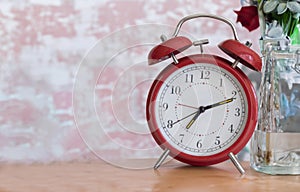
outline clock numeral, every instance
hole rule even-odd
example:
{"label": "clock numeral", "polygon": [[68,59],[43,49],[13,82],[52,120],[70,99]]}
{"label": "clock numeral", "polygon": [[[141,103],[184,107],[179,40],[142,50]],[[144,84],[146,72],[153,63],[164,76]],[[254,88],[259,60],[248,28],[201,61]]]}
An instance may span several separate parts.
{"label": "clock numeral", "polygon": [[231,97],[233,98],[237,95],[237,91],[232,91],[233,96]]}
{"label": "clock numeral", "polygon": [[163,108],[165,112],[168,108],[168,103],[163,103],[162,108],[163,106]]}
{"label": "clock numeral", "polygon": [[203,144],[202,145],[202,140],[198,140],[200,141],[197,141],[196,146],[198,148],[202,148]]}
{"label": "clock numeral", "polygon": [[217,136],[215,141],[215,145],[220,145],[221,144],[220,137],[221,136]]}
{"label": "clock numeral", "polygon": [[238,117],[241,115],[241,111],[240,108],[235,108],[236,113],[234,115]]}
{"label": "clock numeral", "polygon": [[193,83],[194,81],[193,82],[194,78],[193,74],[186,74],[185,82],[188,83]]}
{"label": "clock numeral", "polygon": [[179,134],[181,144],[183,142],[184,134]]}
{"label": "clock numeral", "polygon": [[168,120],[167,123],[167,128],[172,128],[173,126],[173,121],[172,120]]}
{"label": "clock numeral", "polygon": [[181,93],[181,88],[178,86],[172,86],[171,90],[171,94],[176,94],[177,95]]}
{"label": "clock numeral", "polygon": [[200,74],[200,79],[210,79],[210,71],[201,71]]}
{"label": "clock numeral", "polygon": [[233,124],[231,124],[228,130],[231,132],[229,133],[233,133],[234,131]]}
{"label": "clock numeral", "polygon": [[223,87],[223,79],[221,77],[220,82],[220,87]]}

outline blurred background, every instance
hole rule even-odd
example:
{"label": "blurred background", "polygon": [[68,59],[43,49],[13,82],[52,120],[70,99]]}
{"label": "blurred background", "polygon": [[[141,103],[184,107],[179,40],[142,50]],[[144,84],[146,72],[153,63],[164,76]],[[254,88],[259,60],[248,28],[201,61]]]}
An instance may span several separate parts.
{"label": "blurred background", "polygon": [[[76,0],[13,0],[0,0],[0,7],[0,161],[9,162],[42,162],[88,160],[100,158],[118,164],[122,159],[135,158],[157,158],[161,152],[153,140],[147,126],[145,118],[145,104],[148,90],[153,79],[166,64],[151,67],[147,66],[147,54],[154,45],[160,43],[159,37],[163,33],[170,37],[177,23],[182,17],[197,13],[214,14],[228,18],[235,24],[241,42],[252,41],[252,48],[258,52],[259,30],[248,32],[240,23],[236,23],[236,15],[232,10],[239,10],[241,6],[238,0],[225,1],[215,0],[200,1],[184,0],[88,0],[84,1]],[[186,23],[181,32],[194,40],[206,38],[211,42],[205,48],[205,52],[217,54],[232,60],[217,49],[217,44],[226,39],[233,38],[232,33],[227,25],[219,21],[200,19]],[[258,74],[245,71],[253,80],[256,87]],[[195,52],[199,51],[194,49],[188,51]]]}

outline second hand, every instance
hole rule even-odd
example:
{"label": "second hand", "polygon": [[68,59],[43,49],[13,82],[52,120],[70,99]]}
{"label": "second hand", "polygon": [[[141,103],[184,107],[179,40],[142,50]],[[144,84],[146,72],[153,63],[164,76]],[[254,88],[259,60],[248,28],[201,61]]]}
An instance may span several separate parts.
{"label": "second hand", "polygon": [[196,107],[192,106],[179,103],[178,104],[178,105],[190,108],[198,110],[198,107]]}

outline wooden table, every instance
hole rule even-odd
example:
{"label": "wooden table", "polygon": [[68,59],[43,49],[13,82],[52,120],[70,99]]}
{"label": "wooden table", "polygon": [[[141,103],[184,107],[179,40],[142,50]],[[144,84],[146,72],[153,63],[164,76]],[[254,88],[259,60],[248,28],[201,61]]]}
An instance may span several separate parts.
{"label": "wooden table", "polygon": [[255,172],[249,168],[249,162],[243,162],[246,172],[245,176],[241,176],[235,168],[229,161],[215,166],[205,167],[192,167],[173,161],[167,163],[155,171],[153,169],[137,170],[122,169],[100,161],[94,162],[53,163],[45,165],[41,164],[25,165],[0,165],[0,192],[39,192],[37,191],[45,192],[49,191],[58,192],[84,192],[99,191],[112,192],[116,191],[121,192],[129,192],[134,191],[138,192],[149,191],[155,192],[159,191],[166,192],[176,192],[203,191],[207,192],[214,191],[220,192],[263,191],[276,191],[285,192],[300,191],[300,176],[271,176]]}

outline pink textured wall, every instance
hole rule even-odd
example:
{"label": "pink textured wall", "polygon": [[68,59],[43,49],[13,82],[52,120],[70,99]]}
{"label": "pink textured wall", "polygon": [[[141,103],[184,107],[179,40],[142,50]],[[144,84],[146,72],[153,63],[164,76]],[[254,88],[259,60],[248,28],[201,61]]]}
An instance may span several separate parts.
{"label": "pink textured wall", "polygon": [[[196,13],[205,13],[218,14],[235,22],[236,17],[232,9],[240,9],[239,1],[228,1],[210,0],[206,1],[172,0],[132,0],[124,1],[106,0],[92,1],[46,0],[42,1],[34,0],[15,1],[4,0],[0,2],[0,139],[0,161],[20,161],[25,162],[40,161],[45,162],[61,160],[72,160],[96,158],[92,151],[105,160],[129,158],[157,157],[161,152],[151,138],[144,119],[144,110],[147,90],[160,67],[149,68],[146,63],[147,54],[153,45],[159,42],[159,37],[165,30],[167,35],[171,33],[175,24],[184,16]],[[196,38],[209,38],[211,42],[208,51],[215,52],[216,43],[233,36],[227,26],[221,23],[209,20],[207,21],[190,22],[182,29],[189,35]],[[253,40],[255,50],[258,46],[258,31],[250,33],[236,23],[240,38],[243,42],[247,40]]]}

